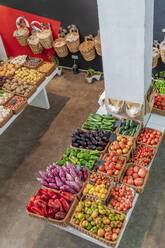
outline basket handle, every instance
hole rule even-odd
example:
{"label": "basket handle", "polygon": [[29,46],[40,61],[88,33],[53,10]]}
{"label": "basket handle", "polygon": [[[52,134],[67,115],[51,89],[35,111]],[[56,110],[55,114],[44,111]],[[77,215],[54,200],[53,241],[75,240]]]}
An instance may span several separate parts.
{"label": "basket handle", "polygon": [[65,36],[66,35],[62,32],[60,33],[58,33],[58,38],[64,38]]}
{"label": "basket handle", "polygon": [[90,36],[85,36],[84,38],[85,42],[89,41],[93,41],[94,40],[92,35],[88,35]]}
{"label": "basket handle", "polygon": [[78,34],[79,33],[77,28],[72,28],[74,27],[70,28],[69,32],[72,33],[77,33]]}
{"label": "basket handle", "polygon": [[43,24],[37,21],[32,21],[31,23],[31,27],[36,31],[37,31],[41,32],[42,30],[42,29],[35,26],[35,24],[38,24],[41,28],[42,25]]}
{"label": "basket handle", "polygon": [[[21,16],[17,18],[16,21],[16,27],[19,28],[20,28],[21,23],[25,25],[23,26],[30,27],[29,23],[25,17],[26,16]],[[22,22],[21,20],[22,18]]]}

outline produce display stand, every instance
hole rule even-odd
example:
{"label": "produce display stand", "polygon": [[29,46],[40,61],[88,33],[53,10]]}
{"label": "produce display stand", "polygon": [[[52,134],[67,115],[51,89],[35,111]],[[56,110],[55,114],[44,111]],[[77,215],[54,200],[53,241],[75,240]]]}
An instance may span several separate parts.
{"label": "produce display stand", "polygon": [[[40,85],[30,98],[28,99],[27,103],[32,106],[45,109],[49,109],[50,107],[48,98],[47,93],[45,88],[46,86],[53,78],[58,72],[58,71],[56,68]],[[0,129],[0,135],[12,124],[19,115],[23,112],[25,108],[17,114],[12,116],[6,124],[1,128]]]}
{"label": "produce display stand", "polygon": [[[81,238],[89,241],[99,246],[107,248],[113,248],[87,235],[74,228],[70,225],[69,225],[66,227],[58,226],[54,224],[50,224],[53,225],[53,226],[68,232]],[[165,129],[165,117],[159,115],[153,114],[151,114],[150,118],[146,126],[152,128],[154,128],[161,131],[164,135]],[[135,207],[137,201],[139,197],[139,194],[136,193],[132,206],[132,207],[128,212],[126,216],[126,221],[121,233],[118,240],[116,245],[115,248],[118,248],[123,235],[130,218]],[[103,106],[99,108],[97,112],[99,114],[106,114],[107,112],[105,108],[105,106]],[[150,169],[154,160],[154,158],[148,167]],[[160,124],[157,124],[158,123]]]}

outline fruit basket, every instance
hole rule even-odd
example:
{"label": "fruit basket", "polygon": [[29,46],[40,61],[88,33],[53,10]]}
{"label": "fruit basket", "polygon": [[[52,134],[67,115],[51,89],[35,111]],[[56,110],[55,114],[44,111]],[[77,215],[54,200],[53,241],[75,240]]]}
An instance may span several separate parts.
{"label": "fruit basket", "polygon": [[38,86],[45,78],[44,74],[34,69],[29,69],[25,67],[21,67],[23,68],[19,68],[15,73],[14,78],[15,78],[21,81],[30,83]]}
{"label": "fruit basket", "polygon": [[40,66],[42,65],[43,61],[43,59],[42,58],[38,58],[34,57],[35,58],[30,57],[28,60],[27,58],[24,64],[24,66],[28,68],[29,69],[36,69]]}
{"label": "fruit basket", "polygon": [[[117,155],[119,154],[114,154],[112,151],[111,153],[107,153],[103,155],[101,155],[101,159],[104,160],[104,165],[98,166],[100,167],[96,170],[98,171],[113,178],[115,182],[119,182],[126,165],[126,157],[122,156]],[[112,161],[114,160],[115,162]],[[107,168],[105,167],[107,166]],[[107,162],[107,165],[106,164]]]}
{"label": "fruit basket", "polygon": [[43,73],[47,76],[49,76],[56,68],[54,64],[55,63],[51,63],[45,62],[40,66],[39,66],[37,70],[42,73]]}
{"label": "fruit basket", "polygon": [[[122,123],[121,123],[120,127],[118,127],[116,131],[118,135],[119,134],[127,136],[135,137],[135,139],[137,138],[141,130],[142,126],[142,122],[138,120],[126,119],[122,119]],[[132,131],[132,136],[131,134]]]}
{"label": "fruit basket", "polygon": [[91,114],[90,115],[86,121],[83,124],[81,129],[84,131],[93,130],[100,130],[104,131],[115,132],[116,128],[115,125],[117,118],[112,116],[111,114],[107,115]]}
{"label": "fruit basket", "polygon": [[[73,215],[72,216],[70,223],[73,227],[99,241],[111,247],[116,245],[126,221],[126,216],[123,214],[107,207],[99,200],[95,202],[96,201],[90,201],[92,200],[88,197],[83,197],[76,208]],[[89,209],[86,212],[85,208]],[[119,220],[114,221],[115,218]],[[113,225],[113,229],[112,230],[111,225]],[[108,224],[103,224],[106,223]]]}
{"label": "fruit basket", "polygon": [[[0,121],[0,128],[2,128],[9,120],[12,116],[13,114],[11,110],[10,110],[8,114],[5,116],[7,117],[5,117],[1,120]],[[5,106],[0,106],[0,118],[1,116],[1,111],[3,111],[4,107]],[[7,109],[6,108],[6,110],[7,110]]]}
{"label": "fruit basket", "polygon": [[138,144],[133,152],[131,157],[128,162],[128,163],[132,163],[138,165],[144,166],[145,167],[149,167],[149,166],[153,160],[154,158],[156,153],[156,149],[147,145]]}
{"label": "fruit basket", "polygon": [[165,110],[160,109],[153,107],[152,112],[153,113],[158,114],[164,116],[165,116]]}
{"label": "fruit basket", "polygon": [[[111,193],[109,197],[109,202],[108,206],[113,209],[125,214],[126,215],[132,207],[133,202],[136,195],[136,193],[134,189],[129,186],[126,186],[119,183],[115,183],[112,188]],[[125,202],[120,202],[123,200]]]}
{"label": "fruit basket", "polygon": [[5,107],[13,111],[14,114],[17,114],[24,109],[27,105],[27,99],[16,95],[15,95],[9,100],[11,101],[8,101],[5,105]]}
{"label": "fruit basket", "polygon": [[162,138],[162,132],[158,130],[150,128],[146,127],[148,128],[144,128],[142,132],[140,134],[138,138],[137,143],[140,144],[147,145],[151,147],[158,148],[161,142]]}
{"label": "fruit basket", "polygon": [[24,82],[21,81],[14,78],[10,78],[9,80],[8,78],[3,86],[3,90],[6,91],[10,92],[10,93],[19,95],[23,97],[29,98],[35,91],[36,90],[36,86],[30,83]]}
{"label": "fruit basket", "polygon": [[56,161],[56,164],[62,166],[62,165],[66,166],[68,161],[76,166],[84,166],[87,170],[89,173],[92,170],[95,164],[95,163],[99,158],[99,152],[97,150],[93,151],[84,150],[68,148],[67,147],[66,152],[65,152],[60,160]]}
{"label": "fruit basket", "polygon": [[60,192],[60,190],[72,193],[73,194],[79,198],[82,194],[83,189],[85,184],[88,177],[88,173],[86,168],[83,166],[79,168],[69,162],[66,163],[68,164],[61,166],[60,166],[55,163],[54,163],[50,165],[46,168],[46,171],[39,171],[40,176],[41,177],[36,180],[40,182],[39,183],[45,187],[51,189],[56,191],[54,192]]}
{"label": "fruit basket", "polygon": [[[63,226],[67,226],[69,224],[70,220],[71,217],[78,203],[78,201],[76,197],[74,197],[74,199],[70,205],[70,206],[64,218],[62,219],[56,219],[51,217],[50,218],[51,214],[47,215],[50,217],[46,217],[44,216],[39,214],[41,212],[38,212],[38,214],[32,212],[30,210],[32,206],[31,205],[31,201],[28,206],[27,204],[27,209],[26,211],[29,216],[40,219],[40,220],[49,222],[53,223],[57,225]],[[39,190],[51,191],[55,193],[53,194],[56,194],[56,192],[50,189],[44,189],[42,188],[38,190],[39,193]],[[35,195],[30,199],[34,200],[32,199],[36,196]],[[54,199],[52,204],[54,204],[55,200]],[[48,202],[49,206],[52,206],[53,209],[53,205],[50,205]],[[60,208],[59,211],[61,211]],[[67,192],[62,192],[65,193]],[[52,199],[54,198],[49,198]]]}
{"label": "fruit basket", "polygon": [[114,182],[112,178],[111,178],[105,174],[98,172],[93,171],[89,176],[89,177],[86,182],[86,183],[83,188],[83,195],[84,195],[91,198],[92,200],[96,200],[99,199],[103,201],[104,202],[106,202],[107,199],[113,186],[113,182]]}
{"label": "fruit basket", "polygon": [[116,151],[118,154],[119,155],[126,157],[127,160],[129,160],[132,150],[135,146],[135,138],[133,137],[121,135],[117,135],[116,140],[109,144],[108,149],[109,154],[112,151]]}
{"label": "fruit basket", "polygon": [[0,90],[0,105],[5,105],[14,95],[14,93],[9,92],[2,90]]}
{"label": "fruit basket", "polygon": [[81,150],[87,150],[89,151],[98,150],[100,154],[102,154],[106,152],[108,148],[109,144],[109,139],[111,134],[110,132],[102,131],[84,131],[78,128],[74,134],[72,134],[72,144],[69,146],[74,149],[77,148]]}
{"label": "fruit basket", "polygon": [[[144,166],[137,165],[130,163],[126,165],[124,172],[121,178],[120,182],[125,185],[128,186],[132,187],[138,194],[143,193],[145,185],[146,185],[149,175],[149,171],[148,169],[143,167]],[[135,175],[132,175],[136,173],[136,177],[135,179]],[[141,170],[145,170],[145,172],[143,171]],[[125,178],[128,177],[130,178]],[[130,177],[131,175],[131,179]]]}

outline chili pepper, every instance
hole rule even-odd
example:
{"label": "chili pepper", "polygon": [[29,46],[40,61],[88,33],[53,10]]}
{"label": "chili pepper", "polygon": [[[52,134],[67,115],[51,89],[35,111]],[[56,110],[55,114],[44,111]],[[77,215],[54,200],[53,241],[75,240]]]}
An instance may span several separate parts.
{"label": "chili pepper", "polygon": [[70,154],[69,159],[74,165],[78,164],[79,161],[78,160],[75,156],[71,155]]}
{"label": "chili pepper", "polygon": [[60,198],[60,201],[65,211],[67,212],[70,207],[70,205],[64,198]]}
{"label": "chili pepper", "polygon": [[57,194],[52,190],[48,189],[48,194],[50,198],[55,197],[55,195],[57,199]]}
{"label": "chili pepper", "polygon": [[49,208],[48,213],[48,217],[53,218],[55,218],[55,211],[51,208]]}
{"label": "chili pepper", "polygon": [[49,207],[53,207],[54,210],[59,210],[61,206],[61,201],[60,203],[59,199],[54,200],[50,199],[48,203],[48,204]]}
{"label": "chili pepper", "polygon": [[38,215],[44,216],[44,213],[41,211],[43,210],[41,210],[35,206],[33,206],[32,208],[31,206],[31,211],[29,211]]}
{"label": "chili pepper", "polygon": [[62,191],[61,190],[59,195],[64,198],[65,198],[65,200],[72,202],[75,198],[75,196],[71,193]]}
{"label": "chili pepper", "polygon": [[61,220],[65,218],[66,214],[65,212],[57,212],[55,215],[55,219]]}

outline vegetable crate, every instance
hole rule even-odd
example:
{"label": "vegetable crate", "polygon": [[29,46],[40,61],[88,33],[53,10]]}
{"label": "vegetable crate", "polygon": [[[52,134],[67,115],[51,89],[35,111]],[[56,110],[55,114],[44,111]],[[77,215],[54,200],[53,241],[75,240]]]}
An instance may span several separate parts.
{"label": "vegetable crate", "polygon": [[49,222],[53,223],[57,225],[64,226],[64,227],[68,225],[70,221],[72,215],[78,203],[78,198],[77,200],[76,196],[72,203],[69,209],[69,210],[66,215],[64,219],[60,220],[55,219],[42,216],[31,212],[27,210],[26,211],[29,216],[40,219],[40,220]]}
{"label": "vegetable crate", "polygon": [[122,176],[120,180],[120,183],[129,187],[132,187],[136,192],[140,194],[141,193],[143,193],[145,185],[146,185],[149,175],[149,171],[146,167],[147,172],[146,176],[145,176],[143,185],[140,186],[130,185],[126,183],[124,183],[122,182],[126,172],[128,168],[133,166],[137,166],[141,168],[145,168],[144,167],[139,165],[128,163],[130,164],[127,164],[124,171]]}
{"label": "vegetable crate", "polygon": [[[122,123],[121,126],[123,123],[123,129],[122,126],[118,127],[116,131],[118,135],[119,134],[127,136],[131,136],[137,138],[142,128],[142,122],[138,120],[128,119],[122,119]],[[130,130],[132,127],[132,135],[127,134],[127,130],[126,132],[127,127],[129,128],[130,126]],[[136,133],[134,130],[136,124],[138,125],[136,129]],[[119,131],[122,130],[122,132]],[[135,124],[133,123],[137,123]],[[125,128],[125,132],[124,130]]]}
{"label": "vegetable crate", "polygon": [[[84,233],[89,236],[98,240],[104,244],[105,244],[111,247],[115,247],[116,244],[121,234],[126,222],[126,216],[123,214],[110,208],[106,207],[103,205],[110,213],[116,214],[121,217],[122,217],[123,221],[121,228],[120,230],[119,228],[119,232],[117,236],[114,241],[111,241],[100,236],[96,233],[88,230],[87,228],[83,227],[82,226],[75,223],[74,218],[76,216],[76,212],[77,208],[75,210],[72,216],[70,223],[73,227],[77,229],[83,233]],[[85,200],[83,199],[88,199],[90,201],[92,200],[88,197],[83,197],[81,200],[81,202]],[[105,215],[98,215],[98,217],[101,216],[101,217]],[[88,220],[88,225],[90,224]]]}

